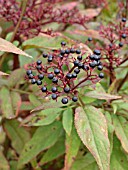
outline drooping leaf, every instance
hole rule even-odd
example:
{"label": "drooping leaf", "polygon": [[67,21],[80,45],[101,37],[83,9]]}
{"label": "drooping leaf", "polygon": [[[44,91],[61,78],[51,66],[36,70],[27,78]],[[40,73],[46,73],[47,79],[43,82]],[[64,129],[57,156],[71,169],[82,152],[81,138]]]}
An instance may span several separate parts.
{"label": "drooping leaf", "polygon": [[38,113],[34,113],[32,114],[23,121],[22,124],[24,124],[30,126],[42,126],[50,124],[55,121],[56,118],[59,117],[60,113],[64,110],[61,108],[51,108],[49,109],[43,110]]}
{"label": "drooping leaf", "polygon": [[107,125],[106,120],[102,113],[99,110],[92,106],[86,106],[84,109],[80,107],[76,109],[75,118],[75,125],[78,133],[81,139],[84,144],[89,150],[92,154],[96,160],[97,163],[100,169],[101,170],[109,170],[110,152],[110,144],[108,138]]}
{"label": "drooping leaf", "polygon": [[112,170],[127,170],[128,166],[128,162],[126,154],[121,151],[121,145],[119,141],[115,136],[114,138],[114,142],[113,149],[111,157],[110,168]]}
{"label": "drooping leaf", "polygon": [[9,89],[5,87],[2,87],[1,91],[0,89],[0,96],[1,106],[0,106],[2,111],[3,117],[7,118],[8,119],[14,118],[15,117],[13,109],[12,104],[10,93]]}
{"label": "drooping leaf", "polygon": [[71,170],[79,170],[77,169],[82,170],[94,170],[92,169],[98,170],[98,167],[93,156],[89,153],[86,154],[86,155],[79,159],[76,159],[71,168]]}
{"label": "drooping leaf", "polygon": [[18,162],[18,167],[21,167],[22,165],[27,163],[35,157],[42,151],[46,149],[47,149],[55,144],[62,131],[62,124],[59,122],[55,122],[52,124],[47,126],[43,126],[38,128],[29,142],[27,143],[26,144],[20,156],[20,158]]}
{"label": "drooping leaf", "polygon": [[114,115],[113,117],[113,121],[115,129],[115,132],[121,143],[124,150],[128,153],[128,121],[124,118],[121,116]]}
{"label": "drooping leaf", "polygon": [[55,159],[64,154],[65,150],[64,139],[65,139],[63,135],[55,144],[56,145],[54,145],[50,148],[49,149],[43,156],[42,159],[41,159],[39,164],[42,165],[43,165]]}
{"label": "drooping leaf", "polygon": [[105,93],[101,93],[96,91],[91,91],[87,93],[84,95],[90,97],[94,98],[107,100],[118,99],[123,98],[120,96],[118,96]]}
{"label": "drooping leaf", "polygon": [[0,170],[10,170],[9,164],[2,152],[1,150],[0,152]]}
{"label": "drooping leaf", "polygon": [[70,136],[71,130],[72,130],[73,118],[73,110],[70,108],[69,108],[63,112],[63,126],[67,134]]}
{"label": "drooping leaf", "polygon": [[74,160],[77,155],[80,145],[80,140],[76,132],[76,130],[74,126],[73,125],[72,131],[70,135],[71,136],[66,135],[66,145],[65,143],[66,147],[66,153],[65,157],[64,170],[70,170],[71,167]]}
{"label": "drooping leaf", "polygon": [[20,49],[18,48],[10,42],[4,39],[0,38],[0,51],[9,52],[17,54],[25,55],[24,56],[32,58],[33,57],[29,55]]}
{"label": "drooping leaf", "polygon": [[24,129],[26,128],[20,127],[19,126],[19,122],[15,120],[6,120],[4,124],[4,127],[8,136],[10,139],[13,147],[16,151],[16,152],[20,154],[23,148],[27,141],[29,141],[30,137],[29,133]]}

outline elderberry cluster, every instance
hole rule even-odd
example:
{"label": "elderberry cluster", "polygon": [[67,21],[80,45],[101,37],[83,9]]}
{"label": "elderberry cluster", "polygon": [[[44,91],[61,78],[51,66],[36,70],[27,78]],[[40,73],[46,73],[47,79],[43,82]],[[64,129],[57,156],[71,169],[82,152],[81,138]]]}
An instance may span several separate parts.
{"label": "elderberry cluster", "polygon": [[[100,81],[100,79],[104,78],[104,74],[102,73],[97,74],[96,67],[98,71],[100,71],[104,68],[100,60],[101,58],[101,54],[100,50],[96,49],[94,50],[93,54],[88,55],[86,54],[76,47],[70,47],[70,48],[66,46],[66,42],[61,42],[61,49],[55,51],[51,53],[43,53],[42,55],[46,62],[46,63],[41,61],[43,60],[38,60],[34,63],[28,65],[27,68],[26,75],[27,73],[26,79],[30,80],[32,85],[33,84],[37,84],[42,92],[43,94],[44,92],[46,97],[50,95],[53,100],[57,100],[58,97],[63,96],[64,96],[61,101],[63,104],[67,104],[69,100],[72,100],[73,102],[77,102],[78,98],[78,90],[79,86],[83,84],[84,82],[89,81],[94,84],[95,83],[99,81]],[[47,82],[48,78],[51,82],[48,86]]]}

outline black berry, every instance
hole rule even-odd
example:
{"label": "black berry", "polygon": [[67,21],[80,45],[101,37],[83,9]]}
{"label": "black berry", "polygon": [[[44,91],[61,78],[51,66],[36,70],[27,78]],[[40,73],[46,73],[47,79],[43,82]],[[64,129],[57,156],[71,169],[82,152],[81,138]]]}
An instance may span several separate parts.
{"label": "black berry", "polygon": [[69,48],[68,50],[67,48],[65,51],[66,54],[69,54],[70,52]]}
{"label": "black berry", "polygon": [[74,62],[74,66],[78,66],[79,62],[80,61],[76,60]]}
{"label": "black berry", "polygon": [[70,88],[69,87],[65,87],[64,90],[65,93],[69,93],[70,92]]}
{"label": "black berry", "polygon": [[75,74],[74,72],[72,75],[72,78],[76,78],[77,76],[76,72]]}
{"label": "black berry", "polygon": [[78,67],[79,69],[84,67],[84,64],[80,62],[78,65]]}
{"label": "black berry", "polygon": [[36,83],[36,79],[31,79],[31,84],[35,84]]}
{"label": "black berry", "polygon": [[63,56],[62,55],[58,55],[59,58],[62,59],[63,59]]}
{"label": "black berry", "polygon": [[75,95],[73,98],[72,96],[72,101],[75,102],[77,102],[78,99]]}
{"label": "black berry", "polygon": [[74,71],[77,75],[80,71],[77,67]]}
{"label": "black berry", "polygon": [[82,60],[82,56],[78,56],[77,58],[78,60]]}
{"label": "black berry", "polygon": [[53,83],[57,83],[58,81],[58,80],[55,76],[52,80]]}
{"label": "black berry", "polygon": [[32,79],[34,77],[33,74],[29,74],[28,78],[29,76],[29,79]]}
{"label": "black berry", "polygon": [[76,51],[76,54],[80,54],[81,52],[80,48],[79,50],[78,48]]}
{"label": "black berry", "polygon": [[72,77],[72,74],[70,73],[69,73],[65,76],[69,79],[73,78]]}
{"label": "black berry", "polygon": [[57,95],[56,94],[52,94],[52,98],[54,101],[57,97]]}
{"label": "black berry", "polygon": [[52,91],[53,93],[57,92],[57,87],[52,87]]}
{"label": "black berry", "polygon": [[37,80],[36,84],[37,82],[37,85],[41,85],[42,83],[42,81],[41,80]]}
{"label": "black berry", "polygon": [[121,41],[119,44],[119,47],[123,47],[123,43]]}
{"label": "black berry", "polygon": [[43,74],[39,74],[38,77],[41,81],[44,77],[44,75]]}
{"label": "black berry", "polygon": [[88,57],[92,60],[94,60],[94,56],[96,56],[94,54]]}
{"label": "black berry", "polygon": [[55,70],[54,68],[54,73],[57,74],[61,73],[60,72],[60,71],[57,67]]}
{"label": "black berry", "polygon": [[100,50],[96,49],[92,52],[94,52],[94,54],[99,55],[101,54]]}
{"label": "black berry", "polygon": [[52,62],[53,58],[52,54],[51,56],[50,54],[48,57],[48,62]]}
{"label": "black berry", "polygon": [[122,34],[122,36],[121,37],[125,39],[126,38],[126,34]]}
{"label": "black berry", "polygon": [[90,37],[88,37],[88,41],[92,41],[92,38]]}
{"label": "black berry", "polygon": [[100,73],[99,76],[101,79],[104,78],[104,73]]}
{"label": "black berry", "polygon": [[98,61],[98,59],[99,61],[101,57],[99,56],[101,55],[94,55],[94,60]]}
{"label": "black berry", "polygon": [[70,53],[75,53],[76,52],[75,49],[71,48],[70,51]]}
{"label": "black berry", "polygon": [[63,97],[61,101],[63,104],[67,104],[68,102],[68,98],[64,97],[64,99]]}
{"label": "black berry", "polygon": [[47,58],[48,54],[44,53],[43,52],[43,57],[46,58]]}
{"label": "black berry", "polygon": [[39,65],[43,62],[41,60],[37,60],[36,64],[37,62],[37,65]]}
{"label": "black berry", "polygon": [[36,66],[37,70],[41,70],[42,68],[42,66],[40,65],[38,65]]}
{"label": "black berry", "polygon": [[85,65],[83,67],[84,70],[89,70],[89,67]]}
{"label": "black berry", "polygon": [[93,63],[89,63],[89,65],[92,69],[93,68],[97,66],[97,62],[95,61],[91,62]]}
{"label": "black berry", "polygon": [[127,21],[126,18],[122,18],[122,22],[126,22]]}
{"label": "black berry", "polygon": [[66,54],[65,53],[65,50],[61,50],[60,53],[62,55]]}
{"label": "black berry", "polygon": [[53,79],[54,76],[51,72],[49,75],[48,73],[48,78],[51,79]]}
{"label": "black berry", "polygon": [[28,75],[32,74],[32,70],[27,70],[26,73]]}
{"label": "black berry", "polygon": [[103,67],[104,66],[100,65],[96,67],[98,68],[97,69],[101,71],[103,68]]}
{"label": "black berry", "polygon": [[41,88],[42,93],[43,92],[46,92],[47,90],[47,86],[46,88],[45,86]]}
{"label": "black berry", "polygon": [[66,44],[66,42],[62,41],[61,44],[63,46],[67,45]]}

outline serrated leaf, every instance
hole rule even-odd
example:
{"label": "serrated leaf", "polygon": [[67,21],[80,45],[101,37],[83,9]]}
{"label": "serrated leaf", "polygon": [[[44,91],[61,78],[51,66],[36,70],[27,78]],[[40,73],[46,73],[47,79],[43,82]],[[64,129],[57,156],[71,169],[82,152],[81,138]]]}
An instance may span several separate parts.
{"label": "serrated leaf", "polygon": [[77,130],[77,132],[85,146],[87,147],[94,157],[100,169],[101,170],[109,170],[110,154],[110,144],[108,138],[107,125],[106,120],[102,113],[99,110],[92,106],[86,106],[84,109],[80,107],[79,106],[76,110],[75,117],[75,126]]}
{"label": "serrated leaf", "polygon": [[123,149],[128,153],[128,123],[126,119],[121,116],[114,115],[113,117],[113,121],[115,129],[115,132],[122,145]]}
{"label": "serrated leaf", "polygon": [[63,126],[67,134],[70,136],[71,130],[72,130],[73,118],[73,110],[70,108],[66,109],[63,113],[63,121],[62,119]]}
{"label": "serrated leaf", "polygon": [[2,87],[1,91],[0,89],[0,96],[1,106],[0,106],[2,111],[3,117],[7,118],[8,119],[14,118],[15,117],[13,109],[12,104],[10,93],[9,89],[5,87]]}
{"label": "serrated leaf", "polygon": [[1,150],[0,152],[0,170],[10,170],[9,164],[2,152]]}
{"label": "serrated leaf", "polygon": [[102,99],[107,100],[118,99],[123,98],[121,96],[111,95],[112,94],[103,93],[95,91],[91,91],[85,94],[85,96],[86,96],[94,98],[100,99],[104,100]]}
{"label": "serrated leaf", "polygon": [[34,134],[30,141],[27,143],[26,144],[20,156],[18,163],[18,167],[21,167],[22,165],[27,163],[35,157],[41,152],[46,149],[47,149],[55,144],[62,131],[62,124],[59,122],[54,122],[54,123],[47,126],[39,127]]}
{"label": "serrated leaf", "polygon": [[71,136],[66,135],[66,145],[65,143],[66,147],[66,153],[65,157],[64,170],[70,170],[71,167],[74,160],[77,155],[80,145],[80,140],[76,132],[76,130],[74,126],[73,125],[72,131],[70,135]]}
{"label": "serrated leaf", "polygon": [[12,143],[13,148],[20,154],[23,148],[26,143],[30,138],[30,137],[29,133],[24,129],[26,128],[20,127],[19,126],[19,122],[15,120],[6,120],[4,124],[4,129],[5,127],[6,132]]}
{"label": "serrated leaf", "polygon": [[92,169],[98,170],[98,167],[93,156],[89,153],[86,154],[86,155],[79,159],[76,159],[71,168],[71,170],[94,170]]}
{"label": "serrated leaf", "polygon": [[4,39],[0,38],[0,51],[9,52],[17,54],[25,55],[24,56],[32,58],[33,57],[29,55],[20,49],[18,48],[10,42]]}
{"label": "serrated leaf", "polygon": [[65,139],[63,135],[55,144],[55,145],[50,148],[43,156],[42,159],[41,159],[39,164],[42,165],[43,165],[55,159],[64,154],[65,150],[64,139]]}
{"label": "serrated leaf", "polygon": [[111,157],[111,162],[110,166],[111,164],[110,169],[113,170],[127,170],[128,168],[128,164],[127,155],[122,152],[121,149],[121,145],[117,138],[115,136],[114,138],[114,142],[113,149]]}

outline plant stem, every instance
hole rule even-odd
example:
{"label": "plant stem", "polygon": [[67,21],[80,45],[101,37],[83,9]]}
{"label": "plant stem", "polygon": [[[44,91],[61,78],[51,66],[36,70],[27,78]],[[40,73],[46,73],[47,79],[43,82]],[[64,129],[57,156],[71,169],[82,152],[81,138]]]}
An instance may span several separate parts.
{"label": "plant stem", "polygon": [[73,90],[79,86],[81,84],[86,81],[89,77],[88,75],[86,78],[81,81],[75,86],[74,86],[72,90]]}

